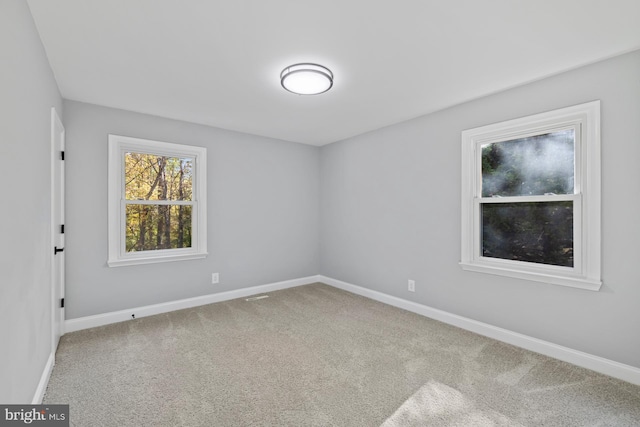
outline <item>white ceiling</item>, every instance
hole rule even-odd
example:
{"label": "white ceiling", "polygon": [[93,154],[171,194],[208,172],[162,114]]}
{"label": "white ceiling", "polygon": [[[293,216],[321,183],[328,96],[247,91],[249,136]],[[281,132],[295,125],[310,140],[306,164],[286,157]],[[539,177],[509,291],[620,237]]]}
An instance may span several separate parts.
{"label": "white ceiling", "polygon": [[[640,48],[640,0],[324,0],[28,0],[63,98],[146,113],[307,144],[322,145],[382,127],[622,53]],[[317,62],[330,68],[335,76],[334,87],[327,93],[314,96],[297,96],[281,88],[278,76],[284,67],[299,62]]]}

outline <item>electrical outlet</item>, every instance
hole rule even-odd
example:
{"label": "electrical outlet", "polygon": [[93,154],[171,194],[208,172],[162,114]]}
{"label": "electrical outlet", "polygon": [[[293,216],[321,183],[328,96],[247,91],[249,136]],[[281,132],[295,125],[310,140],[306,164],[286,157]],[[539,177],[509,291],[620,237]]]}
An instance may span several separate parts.
{"label": "electrical outlet", "polygon": [[219,273],[212,273],[212,284],[218,284],[219,282]]}
{"label": "electrical outlet", "polygon": [[415,292],[415,281],[413,280],[408,280],[408,291],[413,292]]}

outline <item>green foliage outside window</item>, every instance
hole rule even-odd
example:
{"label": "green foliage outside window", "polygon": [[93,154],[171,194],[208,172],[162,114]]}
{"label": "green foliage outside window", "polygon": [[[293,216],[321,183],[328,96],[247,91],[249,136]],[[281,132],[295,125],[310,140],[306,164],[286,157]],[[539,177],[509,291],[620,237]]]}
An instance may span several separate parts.
{"label": "green foliage outside window", "polygon": [[482,147],[482,198],[505,198],[504,203],[481,203],[481,247],[483,256],[503,259],[572,267],[574,262],[573,235],[573,201],[549,201],[509,203],[508,198],[523,196],[546,196],[574,194],[574,129],[540,135],[488,144]]}
{"label": "green foliage outside window", "polygon": [[482,255],[488,257],[569,267],[573,267],[574,263],[573,234],[573,202],[545,202],[543,203],[512,203],[486,204],[482,205],[481,217],[482,223]]}

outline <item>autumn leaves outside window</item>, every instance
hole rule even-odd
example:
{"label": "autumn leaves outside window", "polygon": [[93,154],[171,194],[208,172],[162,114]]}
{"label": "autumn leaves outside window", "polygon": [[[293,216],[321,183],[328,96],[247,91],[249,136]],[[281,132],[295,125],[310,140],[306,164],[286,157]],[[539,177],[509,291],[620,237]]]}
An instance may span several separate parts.
{"label": "autumn leaves outside window", "polygon": [[116,266],[200,258],[206,256],[206,148],[113,135],[109,135],[109,266]]}
{"label": "autumn leaves outside window", "polygon": [[193,159],[163,156],[142,153],[128,152],[124,155],[125,172],[125,186],[126,252],[191,247],[192,233],[192,213]]}

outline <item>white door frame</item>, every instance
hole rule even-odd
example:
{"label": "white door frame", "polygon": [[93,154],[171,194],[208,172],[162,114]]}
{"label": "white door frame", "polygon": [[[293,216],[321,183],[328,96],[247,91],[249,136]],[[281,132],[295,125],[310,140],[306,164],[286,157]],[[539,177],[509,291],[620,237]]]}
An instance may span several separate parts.
{"label": "white door frame", "polygon": [[51,293],[52,321],[52,352],[55,362],[55,355],[60,338],[64,333],[65,309],[61,306],[61,302],[64,298],[65,292],[65,252],[58,250],[64,248],[65,242],[64,228],[60,227],[64,224],[64,214],[65,196],[64,192],[65,182],[65,173],[63,157],[65,142],[65,130],[61,120],[53,106],[51,112],[51,247]]}

